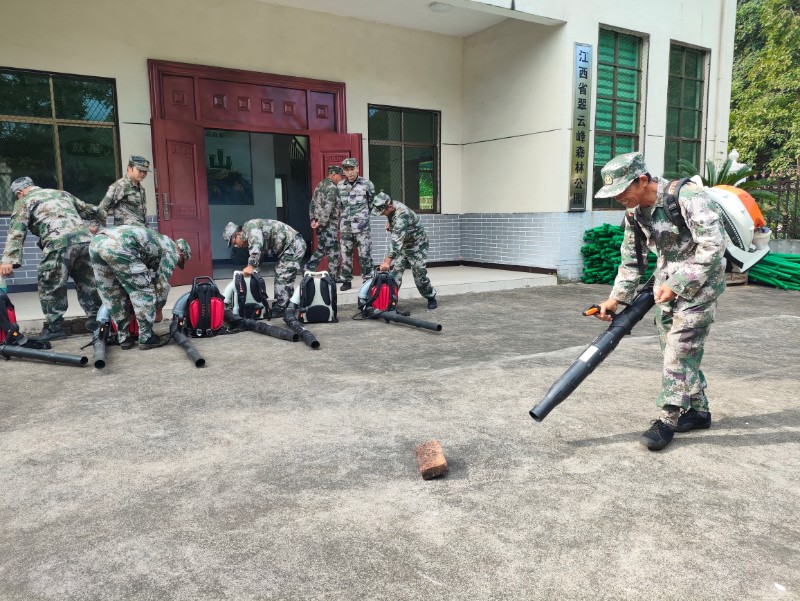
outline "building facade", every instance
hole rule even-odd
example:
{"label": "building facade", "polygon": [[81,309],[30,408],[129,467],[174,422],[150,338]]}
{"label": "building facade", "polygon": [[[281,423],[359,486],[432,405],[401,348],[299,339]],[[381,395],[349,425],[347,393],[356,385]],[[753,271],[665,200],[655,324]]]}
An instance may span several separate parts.
{"label": "building facade", "polygon": [[[124,174],[129,154],[151,156],[157,172],[145,180],[150,223],[166,233],[187,238],[196,249],[195,273],[208,273],[213,265],[234,259],[220,237],[223,223],[258,217],[280,218],[311,238],[307,215],[308,200],[327,163],[352,155],[361,158],[362,172],[380,188],[421,212],[431,240],[430,263],[463,263],[557,272],[562,279],[579,279],[582,266],[580,247],[584,230],[605,223],[621,223],[622,212],[592,200],[600,166],[615,153],[640,149],[654,175],[672,170],[680,157],[701,163],[726,157],[735,12],[735,0],[654,0],[645,9],[631,0],[483,0],[455,0],[446,3],[423,0],[142,0],[134,6],[117,1],[87,0],[76,5],[30,0],[5,8],[6,22],[29,24],[7,30],[0,42],[0,240],[3,245],[13,202],[7,183],[28,174],[41,186],[63,188],[90,202],[100,202],[108,186]],[[16,287],[34,285],[39,252],[32,237],[26,243],[25,262],[10,283]],[[375,259],[384,251],[383,228],[375,219]]]}

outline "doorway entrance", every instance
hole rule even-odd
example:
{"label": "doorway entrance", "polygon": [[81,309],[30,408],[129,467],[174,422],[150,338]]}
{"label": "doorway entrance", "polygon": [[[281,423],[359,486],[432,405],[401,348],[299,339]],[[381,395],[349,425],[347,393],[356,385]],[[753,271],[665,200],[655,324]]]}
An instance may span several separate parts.
{"label": "doorway entrance", "polygon": [[308,215],[308,206],[310,195],[310,183],[309,138],[304,136],[212,129],[205,129],[206,178],[208,194],[210,233],[213,266],[216,276],[230,276],[231,268],[239,269],[247,262],[247,249],[229,248],[220,235],[224,227],[230,220],[240,225],[250,219],[258,218],[275,219],[288,224],[302,235],[310,247],[312,235]]}
{"label": "doorway entrance", "polygon": [[193,248],[193,261],[173,274],[172,285],[189,284],[196,275],[212,275],[215,263],[235,260],[220,236],[225,223],[257,217],[276,218],[289,224],[303,235],[311,249],[316,243],[308,221],[308,205],[313,187],[325,177],[325,167],[349,157],[361,159],[362,135],[346,133],[344,83],[339,83],[179,63],[149,60],[154,167],[159,231],[173,238],[185,238]]}

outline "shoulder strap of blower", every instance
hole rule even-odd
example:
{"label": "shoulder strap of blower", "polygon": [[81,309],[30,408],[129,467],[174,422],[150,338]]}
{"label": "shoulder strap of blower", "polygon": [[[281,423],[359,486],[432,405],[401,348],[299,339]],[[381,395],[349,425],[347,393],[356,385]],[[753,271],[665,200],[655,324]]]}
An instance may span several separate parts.
{"label": "shoulder strap of blower", "polygon": [[682,232],[688,229],[688,227],[683,216],[678,199],[681,189],[686,182],[690,181],[689,177],[676,180],[672,180],[666,187],[663,198],[664,208],[666,214],[671,223],[677,227]]}
{"label": "shoulder strap of blower", "polygon": [[253,299],[267,307],[268,299],[268,294],[266,288],[266,283],[263,277],[259,273],[254,271],[250,277],[250,292]]}
{"label": "shoulder strap of blower", "polygon": [[[682,186],[691,179],[689,177],[676,180],[672,180],[666,187],[663,197],[663,204],[665,213],[672,224],[678,228],[681,232],[688,230],[688,227],[683,216],[678,199]],[[642,276],[645,271],[645,243],[646,236],[632,213],[628,212],[625,217],[633,229],[635,241],[635,251],[637,259],[637,269]]]}
{"label": "shoulder strap of blower", "polygon": [[236,299],[236,303],[234,308],[236,313],[241,316],[243,314],[247,296],[247,289],[244,276],[241,271],[236,271],[234,277],[234,294]]}

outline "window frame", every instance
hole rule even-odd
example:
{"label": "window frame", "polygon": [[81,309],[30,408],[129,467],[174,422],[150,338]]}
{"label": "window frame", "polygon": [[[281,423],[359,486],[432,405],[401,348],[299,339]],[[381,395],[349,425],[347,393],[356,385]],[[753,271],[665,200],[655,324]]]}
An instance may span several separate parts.
{"label": "window frame", "polygon": [[[52,141],[56,175],[58,189],[64,189],[63,166],[59,127],[90,127],[108,129],[112,131],[114,169],[116,178],[121,177],[122,165],[120,150],[119,116],[117,87],[115,78],[110,78],[58,72],[16,68],[0,65],[0,73],[11,73],[28,74],[48,77],[50,115],[46,117],[25,116],[0,114],[0,122],[17,123],[31,125],[44,125],[52,127],[53,133]],[[83,81],[93,81],[111,85],[112,89],[112,101],[114,118],[112,122],[61,118],[56,116],[57,101],[53,83],[54,78],[74,78]],[[7,212],[0,204],[0,216],[10,216],[13,211],[13,205]],[[91,199],[81,199],[91,203]],[[100,201],[99,197],[96,202]]]}
{"label": "window frame", "polygon": [[[596,76],[595,85],[595,114],[592,151],[592,210],[620,210],[613,199],[597,199],[593,196],[603,184],[597,185],[596,176],[602,166],[595,163],[598,136],[611,137],[612,158],[615,154],[616,142],[618,137],[628,138],[634,140],[634,151],[641,151],[646,137],[646,117],[647,83],[649,48],[649,37],[643,33],[604,24],[600,24],[598,31]],[[621,100],[627,102],[631,101],[618,97],[617,90],[618,78],[616,74],[619,67],[619,39],[622,35],[636,38],[639,43],[639,64],[636,69],[638,75],[639,97],[635,102],[637,106],[637,132],[632,134],[628,132],[619,132],[615,129],[616,125],[616,111],[612,109],[612,130],[602,130],[598,128],[597,121],[598,112],[597,104],[601,100],[610,100],[616,107],[616,102]],[[614,34],[614,63],[601,62],[600,38],[603,31]],[[612,97],[601,96],[599,92],[601,73],[600,65],[611,66],[614,70]],[[632,70],[627,66],[622,67],[627,70]]]}
{"label": "window frame", "polygon": [[[710,49],[699,47],[671,39],[667,61],[667,101],[664,137],[664,172],[677,175],[678,171],[676,166],[675,172],[671,170],[667,154],[668,142],[678,142],[676,164],[681,159],[681,148],[683,144],[694,143],[698,145],[697,158],[695,166],[701,174],[705,169],[704,162],[708,122],[708,98],[710,86],[710,63],[711,53]],[[700,103],[699,109],[688,109],[699,112],[700,121],[697,138],[683,138],[681,128],[683,121],[683,111],[688,108],[683,106],[684,90],[683,82],[690,79],[701,82]],[[670,79],[674,77],[670,71],[673,49],[682,49],[682,73],[680,77],[681,87],[681,106],[677,107],[669,104]],[[686,51],[699,52],[702,63],[702,80],[686,77],[685,73]],[[670,136],[667,129],[669,120],[669,110],[675,108],[680,111],[677,126],[678,136]]]}
{"label": "window frame", "polygon": [[[441,208],[441,111],[433,110],[368,103],[367,110],[368,119],[367,134],[367,150],[369,158],[370,178],[373,163],[370,148],[373,144],[377,146],[399,147],[404,156],[404,147],[421,148],[432,148],[434,156],[434,172],[433,183],[434,189],[432,209],[425,209],[417,208],[413,209],[416,213],[427,214],[440,214]],[[420,113],[429,114],[435,116],[434,139],[434,145],[415,142],[381,140],[373,139],[369,133],[369,112],[373,109],[400,112],[401,117],[400,130],[402,138],[404,134],[404,119],[405,113]],[[403,187],[403,197],[400,201],[405,203],[405,161],[401,159],[401,179]]]}

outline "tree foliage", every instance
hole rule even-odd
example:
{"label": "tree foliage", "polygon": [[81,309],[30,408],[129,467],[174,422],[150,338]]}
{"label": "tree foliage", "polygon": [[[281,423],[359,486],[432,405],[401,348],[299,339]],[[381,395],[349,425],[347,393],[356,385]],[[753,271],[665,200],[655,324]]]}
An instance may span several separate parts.
{"label": "tree foliage", "polygon": [[779,170],[797,165],[800,160],[800,0],[738,0],[733,72],[730,141],[742,154],[743,159],[760,170],[767,168]]}

